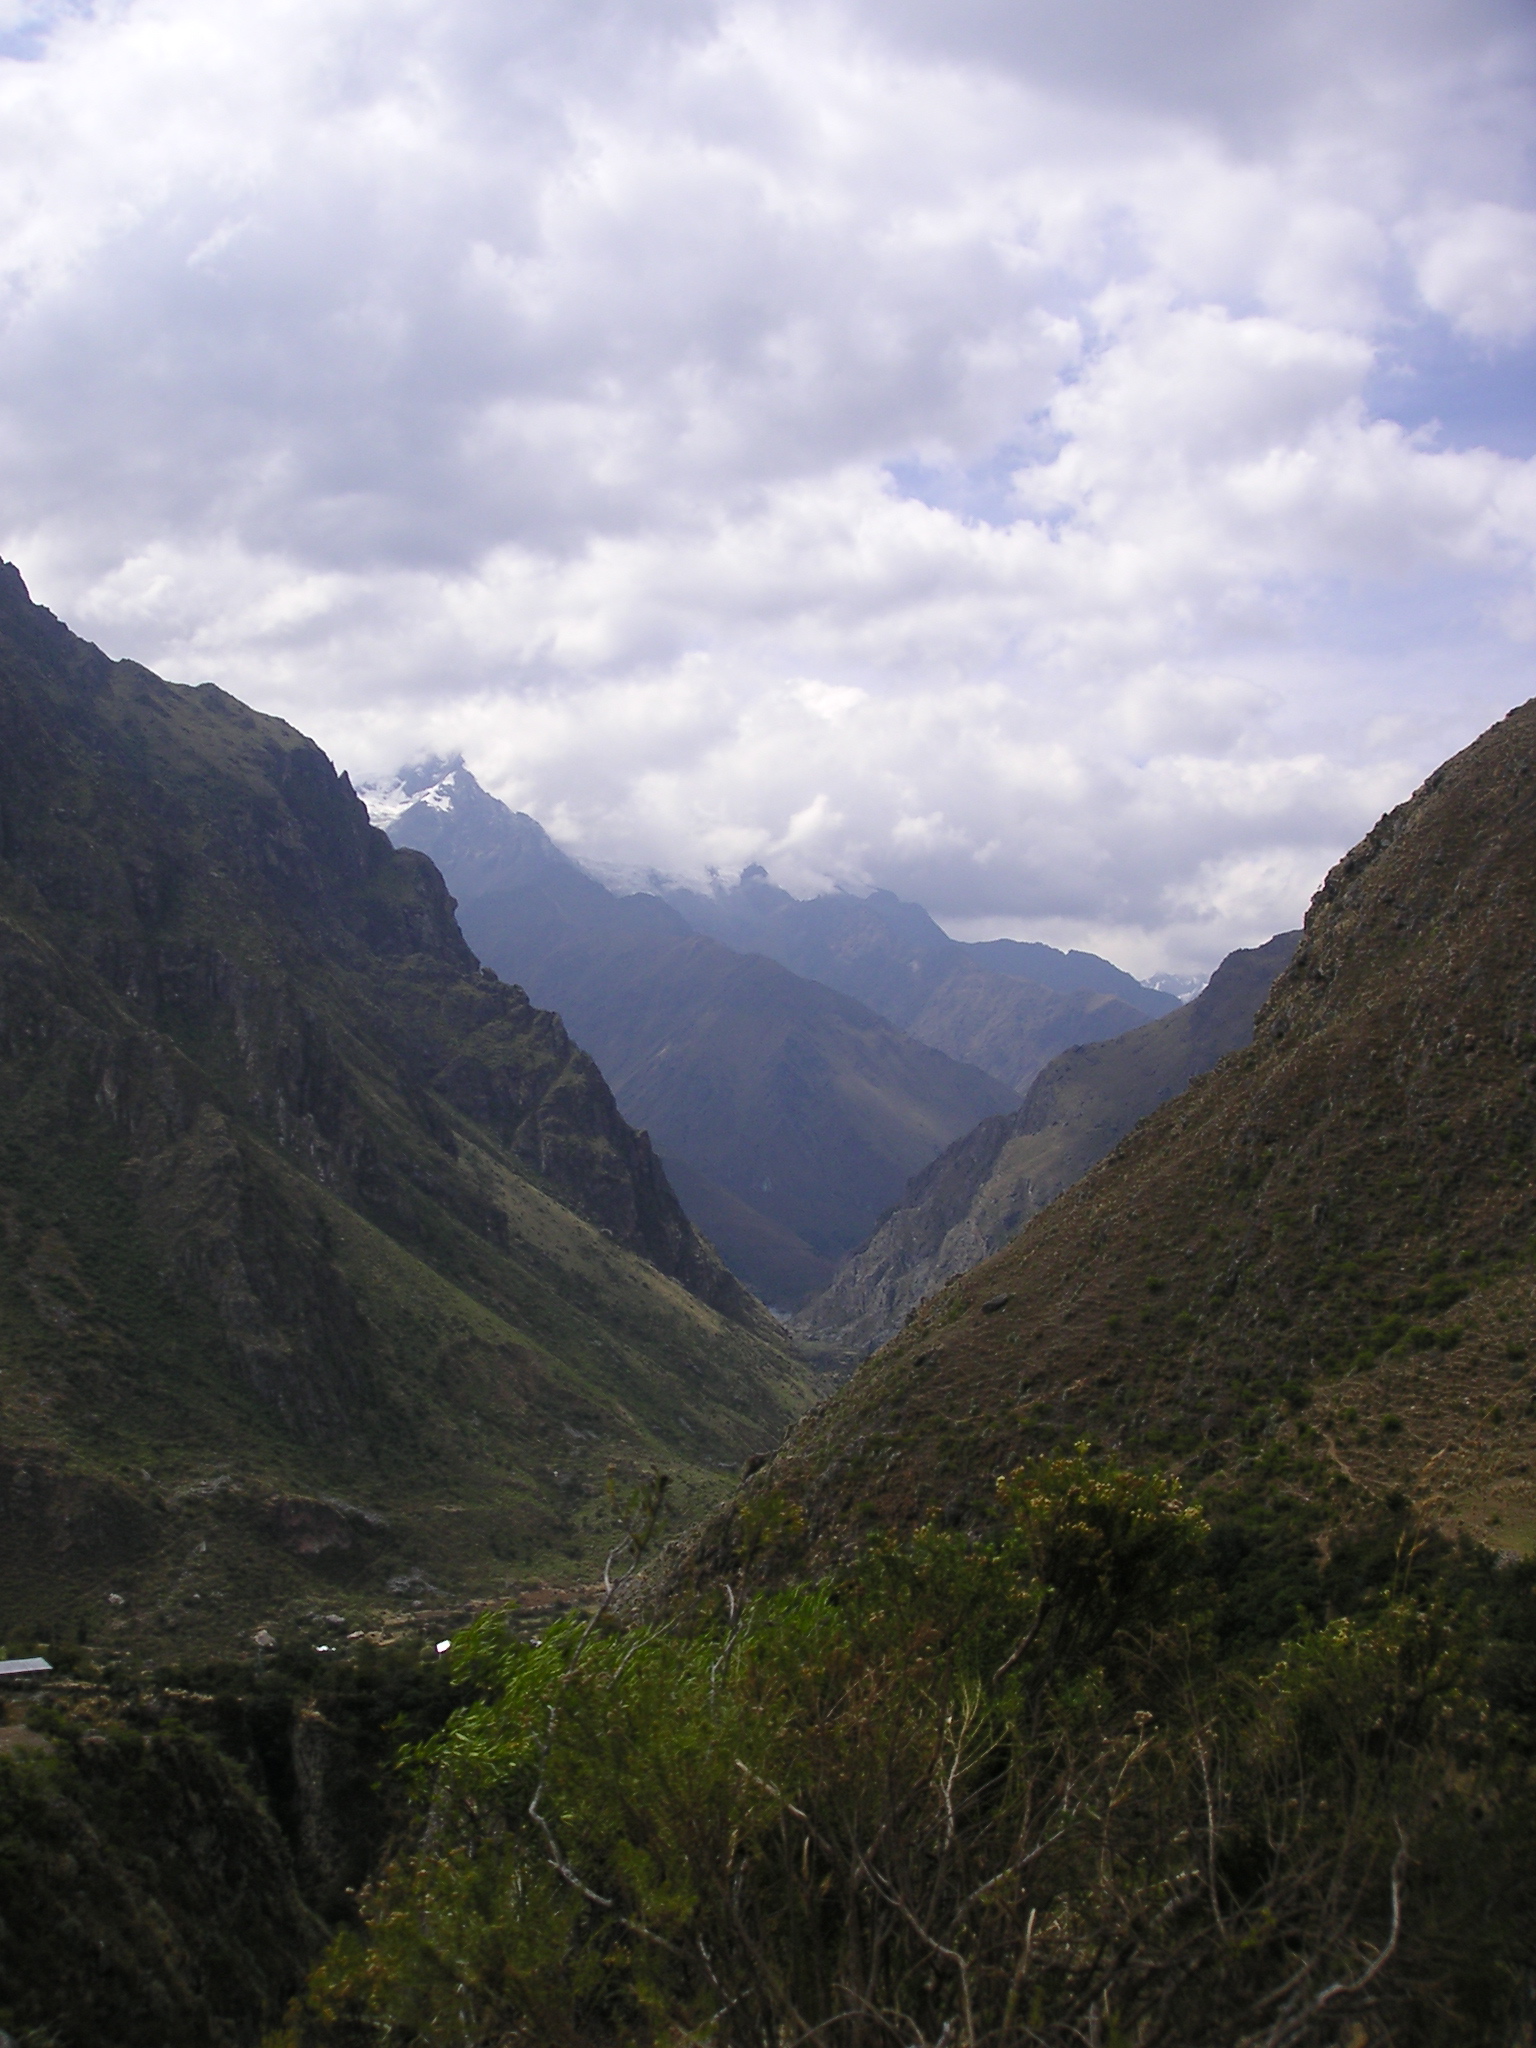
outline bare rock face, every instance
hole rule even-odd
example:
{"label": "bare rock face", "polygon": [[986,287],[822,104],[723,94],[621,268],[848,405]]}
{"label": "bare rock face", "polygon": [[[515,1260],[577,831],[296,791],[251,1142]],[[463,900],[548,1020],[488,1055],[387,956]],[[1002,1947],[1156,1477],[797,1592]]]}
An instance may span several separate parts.
{"label": "bare rock face", "polygon": [[260,1519],[274,1543],[298,1557],[314,1558],[375,1548],[389,1531],[386,1518],[338,1500],[280,1496],[266,1502]]}
{"label": "bare rock face", "polygon": [[[243,1497],[322,1503],[338,1487],[362,1502],[474,1504],[483,1556],[570,1541],[571,1491],[548,1477],[567,1425],[582,1430],[586,1455],[733,1464],[794,1406],[799,1381],[768,1319],[687,1220],[646,1137],[626,1124],[593,1061],[519,988],[483,971],[463,939],[442,877],[423,854],[395,850],[312,742],[211,687],[183,690],[88,646],[28,599],[16,570],[0,564],[0,1276],[0,1457],[127,1514],[162,1561],[187,1535],[184,1507],[157,1525],[153,1500],[215,1469],[237,1471]],[[310,1525],[226,1517],[221,1540],[263,1542],[274,1563],[325,1554],[325,1512],[313,1506]],[[87,1580],[46,1544],[33,1559],[53,1605],[86,1596]],[[154,1596],[168,1612],[193,1598],[180,1566]],[[27,1563],[9,1561],[14,1601],[32,1619]],[[242,1602],[262,1589],[228,1558]]]}

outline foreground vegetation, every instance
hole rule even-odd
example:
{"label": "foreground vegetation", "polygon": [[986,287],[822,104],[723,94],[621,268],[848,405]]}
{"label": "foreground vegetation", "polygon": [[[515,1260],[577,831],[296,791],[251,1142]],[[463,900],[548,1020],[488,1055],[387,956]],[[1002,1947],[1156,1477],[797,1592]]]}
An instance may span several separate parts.
{"label": "foreground vegetation", "polygon": [[1511,2044],[1531,2038],[1536,1730],[1536,1574],[1416,1529],[1403,1512],[1288,1565],[1296,1598],[1276,1640],[1276,1558],[1205,1524],[1171,1481],[1103,1466],[1081,1449],[1001,1480],[1002,1535],[985,1544],[933,1527],[904,1544],[886,1537],[821,1582],[667,1620],[565,1619],[530,1644],[489,1616],[458,1642],[454,1676],[476,1695],[416,1751],[418,1836],[366,1898],[362,1924],[338,1935],[282,2039],[291,2048],[708,2043],[717,2048],[1014,2048],[1014,2044]]}
{"label": "foreground vegetation", "polygon": [[252,1664],[230,1660],[161,1669],[149,1683],[120,1669],[95,1667],[80,1650],[52,1652],[64,1685],[27,1704],[25,1730],[11,1718],[0,1739],[0,2037],[33,2048],[251,2048],[277,2022],[332,1928],[354,1914],[353,1897],[406,1819],[406,1782],[390,1766],[399,1747],[437,1731],[462,1697],[440,1659],[414,1643],[329,1658],[295,1642]]}

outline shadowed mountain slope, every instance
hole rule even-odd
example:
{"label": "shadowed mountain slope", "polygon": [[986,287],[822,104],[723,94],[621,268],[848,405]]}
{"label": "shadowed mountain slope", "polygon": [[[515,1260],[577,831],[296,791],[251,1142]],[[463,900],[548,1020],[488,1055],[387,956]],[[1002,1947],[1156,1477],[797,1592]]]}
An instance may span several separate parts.
{"label": "shadowed mountain slope", "polygon": [[1214,1500],[1233,1496],[1278,1528],[1369,1493],[1416,1502],[1443,1524],[1521,1550],[1536,1542],[1536,1416],[1528,1357],[1536,1337],[1536,1183],[1536,704],[1526,704],[1436,773],[1332,871],[1310,910],[1301,944],[1258,1015],[1253,1043],[1155,1112],[1001,1251],[930,1297],[912,1323],[794,1433],[781,1453],[699,1537],[677,1574],[739,1572],[776,1528],[780,1565],[843,1550],[862,1526],[903,1525],[934,1512],[978,1528],[995,1512],[994,1478],[1032,1452],[1090,1437],[1131,1459],[1175,1466]]}
{"label": "shadowed mountain slope", "polygon": [[691,1212],[740,1275],[777,1308],[790,1309],[828,1281],[837,1258],[861,1240],[911,1176],[978,1120],[1013,1105],[1013,1093],[991,1077],[907,1036],[872,1009],[758,954],[742,954],[692,931],[675,909],[653,895],[616,896],[557,851],[538,826],[481,792],[462,765],[431,763],[405,777],[395,798],[372,799],[396,843],[429,851],[456,892],[463,931],[482,959],[559,1013],[574,1036],[599,1062],[625,1115],[648,1130],[677,1178]]}
{"label": "shadowed mountain slope", "polygon": [[918,1175],[866,1243],[842,1262],[830,1286],[795,1317],[794,1332],[813,1345],[860,1357],[888,1339],[932,1289],[999,1249],[1034,1215],[1109,1151],[1146,1114],[1250,1040],[1254,1014],[1301,936],[1293,932],[1227,956],[1199,998],[1116,1038],[1062,1052],[1040,1073],[1018,1112],[985,1120]]}
{"label": "shadowed mountain slope", "polygon": [[377,1604],[391,1575],[463,1594],[496,1590],[511,1564],[589,1552],[602,1459],[680,1463],[695,1485],[783,1426],[802,1384],[764,1315],[686,1220],[646,1139],[625,1125],[601,1076],[555,1019],[477,967],[437,871],[418,854],[395,852],[314,744],[211,687],[181,690],[77,640],[0,566],[0,1605],[26,1624],[102,1606],[109,1587],[144,1627],[223,1628],[291,1598],[314,1604],[314,1573]]}
{"label": "shadowed mountain slope", "polygon": [[1098,956],[1007,940],[971,944],[955,941],[921,908],[880,889],[865,897],[833,893],[802,901],[770,883],[763,868],[753,866],[732,887],[718,886],[709,894],[671,887],[663,895],[695,928],[741,951],[759,953],[866,1004],[917,1039],[984,1070],[1021,1094],[1047,1060],[1068,1046],[1115,1036],[1177,1007],[1176,999],[1146,987]]}

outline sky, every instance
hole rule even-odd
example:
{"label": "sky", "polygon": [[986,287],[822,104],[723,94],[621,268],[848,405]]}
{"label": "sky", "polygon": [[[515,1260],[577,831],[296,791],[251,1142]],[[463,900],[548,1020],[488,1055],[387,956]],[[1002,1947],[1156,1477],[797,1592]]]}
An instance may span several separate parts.
{"label": "sky", "polygon": [[0,0],[0,552],[75,630],[180,682],[214,682],[311,733],[358,780],[459,750],[483,783],[609,871],[697,876],[758,861],[790,889],[895,887],[962,937],[1013,935],[1091,947],[1142,973],[1197,970],[1298,920],[1327,867],[1423,775],[1536,688],[1536,7],[1519,0],[459,0]]}

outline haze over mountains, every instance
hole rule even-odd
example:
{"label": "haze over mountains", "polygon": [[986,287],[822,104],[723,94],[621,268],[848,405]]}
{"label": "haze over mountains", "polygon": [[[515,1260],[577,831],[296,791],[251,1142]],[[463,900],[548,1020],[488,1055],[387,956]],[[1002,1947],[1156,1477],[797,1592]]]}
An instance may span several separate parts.
{"label": "haze over mountains", "polygon": [[559,1013],[608,1078],[625,1115],[651,1133],[690,1212],[739,1274],[776,1308],[791,1309],[827,1284],[837,1260],[862,1240],[912,1176],[983,1118],[1015,1107],[1017,1079],[1030,1077],[1059,1045],[1120,1032],[1177,1004],[1095,957],[1006,942],[969,947],[950,940],[922,909],[885,894],[866,899],[835,895],[800,903],[751,870],[733,889],[615,894],[562,853],[537,823],[490,798],[460,761],[426,763],[365,794],[395,842],[429,853],[449,881],[466,935],[480,957]]}
{"label": "haze over mountains", "polygon": [[1011,940],[969,943],[952,940],[924,909],[881,889],[862,897],[836,892],[801,901],[771,883],[761,866],[751,866],[734,886],[716,885],[709,893],[669,886],[660,891],[697,928],[742,951],[763,953],[795,971],[857,998],[924,1042],[974,1064],[1022,1092],[1047,1059],[1070,1044],[1108,1038],[1177,1007],[1177,997],[1150,988],[1096,955]]}
{"label": "haze over mountains", "polygon": [[376,1605],[415,1583],[459,1597],[498,1590],[512,1568],[585,1559],[607,1460],[632,1468],[661,1457],[695,1490],[780,1433],[804,1388],[769,1319],[687,1221],[647,1140],[623,1122],[603,1078],[557,1020],[480,968],[457,928],[440,875],[419,854],[395,851],[314,744],[211,687],[183,690],[77,640],[0,566],[0,1440],[0,1592],[12,1613],[105,1615],[108,1590],[137,1629],[228,1633],[329,1581]]}
{"label": "haze over mountains", "polygon": [[[0,0],[0,1476],[0,2048],[1536,2048],[1536,701],[1536,5],[1530,0],[1029,5],[1017,0],[687,0],[244,7],[193,0]],[[522,820],[441,759],[389,794],[398,847],[348,782],[454,749]]]}
{"label": "haze over mountains", "polygon": [[[0,2026],[44,2024],[69,2048],[162,2039],[114,2017],[149,2005],[193,2048],[259,2038],[318,1938],[311,1899],[349,1925],[284,2041],[350,2041],[364,2011],[442,2010],[441,1932],[464,1936],[485,2039],[504,2035],[506,1844],[521,1841],[551,1936],[528,2038],[546,2039],[634,1954],[635,1912],[612,1903],[674,1814],[691,1891],[666,1884],[667,1925],[741,1879],[793,1890],[772,1951],[792,1961],[829,1890],[819,1865],[854,1757],[884,1798],[893,1757],[918,1755],[931,1798],[918,1880],[958,1825],[990,1827],[998,1744],[1030,1742],[1045,1785],[1075,1727],[1113,1805],[1132,1758],[1147,1796],[1181,1758],[1183,1810],[1225,1856],[1208,1973],[1265,1971],[1234,2009],[1267,2020],[1297,1968],[1239,1854],[1265,1815],[1211,1791],[1247,1784],[1232,1702],[1258,1699],[1261,1737],[1330,1671],[1359,1711],[1304,1780],[1283,1718],[1281,1787],[1351,1853],[1350,1742],[1375,1757],[1383,1683],[1358,1658],[1457,1625],[1458,1735],[1416,1711],[1414,1767],[1385,1790],[1368,1904],[1414,1851],[1431,1868],[1447,1803],[1470,1830],[1528,1779],[1525,1758],[1444,1791],[1495,1720],[1530,1731],[1531,1571],[1499,1564],[1536,1534],[1536,1179],[1536,704],[1443,769],[1332,872],[1298,935],[1229,957],[1197,1001],[1050,1061],[1022,1105],[982,1120],[942,1155],[808,1316],[874,1324],[915,1302],[896,1336],[798,1426],[810,1390],[771,1321],[686,1218],[656,1154],[559,1020],[474,959],[431,860],[391,845],[313,744],[214,689],[180,690],[75,639],[0,569],[0,1589],[8,1629],[151,1652],[271,1649],[278,1683],[226,1656],[142,1684],[85,1680],[26,1733],[57,1754],[3,1762],[7,1923],[81,1928],[0,1983]],[[480,910],[622,1041],[690,1027],[668,1114],[736,1078],[739,1127],[787,1103],[786,1168],[833,1110],[864,1132],[1010,1092],[838,990],[692,930],[671,901],[613,895],[488,799],[463,865]],[[610,1509],[594,1482],[665,1466],[694,1527],[603,1626],[491,1614],[440,1672],[420,1643],[539,1572],[589,1570]],[[401,1808],[344,1813],[388,1764],[405,1699],[429,1734],[469,1694],[444,1740],[467,1833],[444,1846],[434,1791],[380,1872]],[[574,1881],[538,1819],[547,1755],[529,1761],[530,1706],[568,1745],[560,1849],[599,1756],[616,1762]],[[949,2025],[931,1938],[900,1892],[908,1844],[894,1827],[889,1878],[852,1865],[838,1940],[873,1901],[924,1936],[901,1971],[929,1997],[927,2039]],[[763,1950],[700,1940],[700,1998],[635,1981],[649,2039],[715,2009],[723,1957],[752,1996]],[[845,976],[889,974],[906,907],[833,907],[818,942]],[[1113,1848],[1126,1987],[1150,1955],[1144,1825]],[[1052,1934],[1099,1954],[1105,1838],[1097,1816]],[[1022,1892],[987,1993],[1007,2023],[1040,1915]],[[801,916],[752,874],[708,901],[793,933]],[[448,841],[476,817],[439,778],[410,807]],[[992,1713],[957,1801],[945,1730]],[[1529,1837],[1520,1813],[1502,1819],[1495,1891],[1517,1885]],[[983,1614],[985,1652],[945,1705],[931,1689]],[[868,1630],[889,1628],[881,1721],[868,1720]],[[1400,2007],[1440,1998],[1433,1924]],[[1318,1865],[1308,1849],[1282,1888],[1307,1928]],[[978,1884],[963,1873],[944,1956],[969,1940]],[[1159,1824],[1170,1885],[1187,1881],[1185,1832]],[[1162,1754],[1145,1732],[1187,1704],[1192,1671],[1204,1688]],[[738,1818],[696,1828],[706,1777]],[[1348,1937],[1391,1959],[1372,1903]],[[843,2015],[840,1977],[793,2009]],[[1521,1913],[1505,1909],[1489,1952],[1517,1953]],[[923,1292],[992,1235],[1003,1249]],[[1017,1873],[1013,1824],[984,1867]],[[631,1072],[668,1078],[664,1035]],[[161,1726],[174,1709],[226,1752]],[[1061,1824],[1097,1811],[1072,1780]],[[785,1770],[810,1745],[826,1779]]]}

